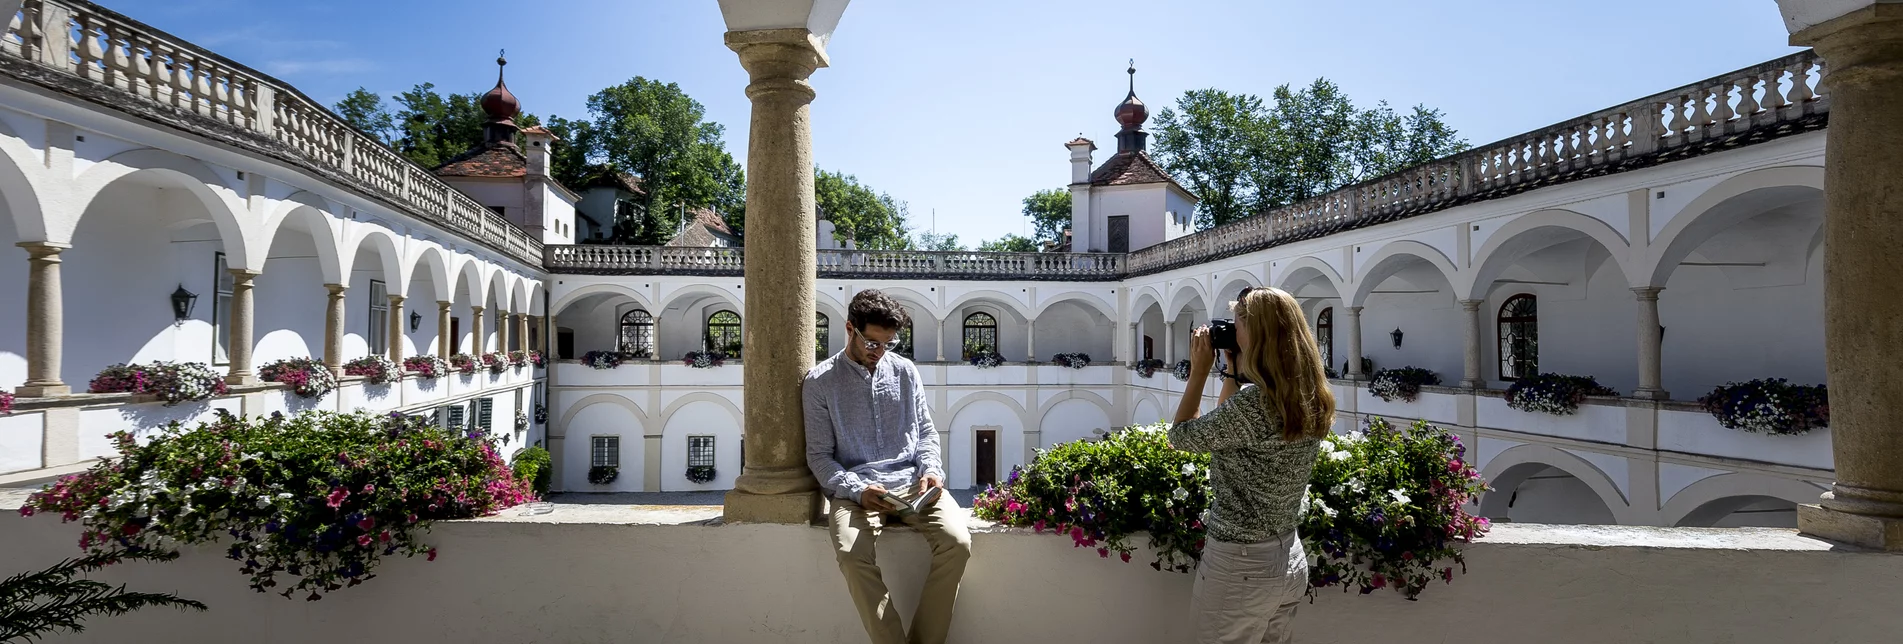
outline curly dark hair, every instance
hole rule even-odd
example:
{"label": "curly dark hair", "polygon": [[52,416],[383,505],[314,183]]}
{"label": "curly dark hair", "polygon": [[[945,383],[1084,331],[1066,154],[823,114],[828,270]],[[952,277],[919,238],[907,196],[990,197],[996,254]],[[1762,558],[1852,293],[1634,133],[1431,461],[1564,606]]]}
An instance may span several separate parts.
{"label": "curly dark hair", "polygon": [[901,329],[909,323],[909,316],[905,310],[896,300],[876,289],[867,289],[855,294],[848,307],[848,322],[855,330],[863,332],[869,324],[895,330]]}

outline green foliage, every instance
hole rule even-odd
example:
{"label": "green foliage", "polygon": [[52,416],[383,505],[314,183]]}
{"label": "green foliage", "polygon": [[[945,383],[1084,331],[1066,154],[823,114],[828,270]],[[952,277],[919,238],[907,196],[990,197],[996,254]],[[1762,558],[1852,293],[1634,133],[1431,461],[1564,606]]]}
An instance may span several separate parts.
{"label": "green foliage", "polygon": [[677,84],[637,77],[590,95],[587,104],[590,114],[586,129],[574,122],[565,122],[567,131],[581,133],[571,144],[580,150],[568,153],[573,161],[594,161],[641,177],[645,198],[642,215],[634,221],[618,222],[611,238],[616,243],[655,245],[671,242],[679,227],[677,203],[691,207],[710,207],[724,214],[737,233],[744,229],[744,172],[723,147],[724,126],[704,120],[705,107],[684,93]]}
{"label": "green foliage", "polygon": [[[916,237],[915,241],[911,242],[913,247],[918,250],[933,251],[961,251],[966,250],[960,242],[956,234],[939,234],[928,232],[921,232]],[[979,250],[985,250],[982,246]]]}
{"label": "green foliage", "polygon": [[400,107],[395,116],[397,137],[392,143],[392,147],[425,168],[434,168],[483,142],[482,124],[487,118],[479,106],[479,93],[440,95],[431,83],[422,83],[394,98]]}
{"label": "green foliage", "polygon": [[545,497],[551,488],[552,462],[550,453],[540,445],[534,445],[519,451],[514,457],[511,464],[516,481],[531,481],[531,488],[537,498]]}
{"label": "green foliage", "polygon": [[[1310,478],[1299,531],[1307,551],[1317,561],[1310,571],[1310,587],[1358,587],[1364,594],[1390,586],[1413,600],[1435,576],[1451,583],[1455,563],[1465,567],[1457,544],[1485,533],[1488,522],[1463,510],[1486,485],[1464,460],[1465,450],[1456,436],[1424,422],[1400,431],[1377,419],[1365,431],[1325,438]],[[979,518],[1068,535],[1076,547],[1093,547],[1101,558],[1115,552],[1127,563],[1136,548],[1130,539],[1146,532],[1156,569],[1187,573],[1200,558],[1206,532],[1200,518],[1210,504],[1209,455],[1176,450],[1168,444],[1166,423],[1123,429],[1101,439],[1080,440],[1041,450],[1030,465],[1014,469],[1005,483],[987,489],[973,501],[973,511]]]}
{"label": "green foliage", "polygon": [[364,133],[370,135],[387,144],[396,130],[394,116],[384,107],[381,96],[360,87],[348,94],[332,107],[334,112],[347,123]]}
{"label": "green foliage", "polygon": [[35,641],[56,632],[78,633],[84,630],[82,619],[92,615],[115,616],[150,607],[172,607],[181,610],[206,611],[204,603],[167,593],[127,592],[124,585],[114,587],[105,583],[77,577],[126,560],[169,561],[176,558],[178,554],[149,551],[112,551],[91,553],[81,558],[63,560],[44,570],[17,574],[0,582],[0,642],[22,642]]}
{"label": "green foliage", "polygon": [[1463,150],[1467,145],[1442,119],[1441,111],[1417,105],[1404,117],[1384,102],[1365,110],[1359,108],[1331,81],[1318,79],[1305,88],[1277,87],[1268,103],[1251,94],[1234,94],[1213,88],[1186,92],[1173,107],[1158,112],[1156,150],[1160,163],[1200,196],[1198,227],[1220,225]]}
{"label": "green foliage", "polygon": [[908,211],[906,203],[859,183],[854,176],[830,171],[816,169],[815,193],[819,209],[835,225],[835,235],[842,239],[852,239],[858,249],[906,249],[910,244],[907,233],[907,219]]}
{"label": "green foliage", "polygon": [[82,473],[67,477],[31,496],[21,513],[49,512],[83,525],[80,547],[94,554],[123,550],[169,553],[186,544],[228,543],[226,553],[259,593],[278,586],[280,572],[298,578],[278,594],[308,593],[308,599],[371,579],[382,557],[399,553],[435,558],[436,550],[420,541],[432,521],[484,516],[527,500],[529,492],[497,454],[492,440],[480,433],[463,433],[434,426],[420,418],[393,414],[308,412],[296,415],[243,418],[221,413],[218,419],[190,429],[174,423],[142,445],[125,431],[113,435],[119,454]]}
{"label": "green foliage", "polygon": [[[1072,198],[1067,187],[1047,190],[1041,190],[1023,199],[1023,214],[1032,221],[1035,231],[1035,240],[1042,242],[1061,242],[1064,230],[1071,226],[1072,208]],[[1036,244],[1032,244],[1031,250],[1037,250]]]}
{"label": "green foliage", "polygon": [[997,240],[981,242],[977,249],[981,251],[1000,252],[1036,252],[1040,250],[1039,243],[1034,240],[1013,234],[1008,234]]}

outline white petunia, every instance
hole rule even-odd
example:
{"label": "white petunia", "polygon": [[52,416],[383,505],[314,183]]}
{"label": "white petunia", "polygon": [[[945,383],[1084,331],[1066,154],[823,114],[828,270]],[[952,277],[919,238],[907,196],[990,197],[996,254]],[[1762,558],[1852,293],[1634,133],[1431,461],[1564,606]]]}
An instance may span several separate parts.
{"label": "white petunia", "polygon": [[1193,475],[1196,471],[1195,465],[1190,463],[1184,463],[1181,468],[1182,475]]}
{"label": "white petunia", "polygon": [[1350,452],[1343,450],[1329,452],[1328,457],[1333,461],[1345,461],[1353,456]]}
{"label": "white petunia", "polygon": [[1389,495],[1396,503],[1403,504],[1411,502],[1411,498],[1402,491],[1398,489],[1390,490]]}
{"label": "white petunia", "polygon": [[1313,501],[1311,508],[1315,511],[1320,512],[1331,518],[1337,516],[1337,511],[1327,506],[1323,500],[1318,498]]}
{"label": "white petunia", "polygon": [[1187,490],[1179,486],[1173,490],[1172,495],[1176,500],[1183,500],[1187,498],[1189,494]]}

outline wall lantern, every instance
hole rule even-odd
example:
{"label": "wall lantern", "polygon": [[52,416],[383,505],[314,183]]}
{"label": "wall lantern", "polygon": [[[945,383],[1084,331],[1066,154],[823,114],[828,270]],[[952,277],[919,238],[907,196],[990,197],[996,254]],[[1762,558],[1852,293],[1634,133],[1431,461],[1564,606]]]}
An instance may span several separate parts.
{"label": "wall lantern", "polygon": [[1392,339],[1394,348],[1398,349],[1401,348],[1403,340],[1403,332],[1398,327],[1390,334]]}
{"label": "wall lantern", "polygon": [[418,330],[422,317],[419,313],[412,311],[409,315],[409,329],[413,332]]}
{"label": "wall lantern", "polygon": [[176,323],[181,323],[191,317],[191,313],[198,295],[187,291],[181,284],[170,297]]}

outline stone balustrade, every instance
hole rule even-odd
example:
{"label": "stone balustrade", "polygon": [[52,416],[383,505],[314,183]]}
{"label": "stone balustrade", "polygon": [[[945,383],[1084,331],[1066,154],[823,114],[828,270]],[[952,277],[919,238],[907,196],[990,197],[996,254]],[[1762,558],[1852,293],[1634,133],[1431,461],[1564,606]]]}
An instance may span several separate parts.
{"label": "stone balustrade", "polygon": [[437,224],[532,265],[540,263],[542,243],[369,135],[362,134],[292,86],[98,5],[82,0],[25,0],[11,17],[0,43],[0,70],[13,76],[273,157],[343,183],[425,221]]}
{"label": "stone balustrade", "polygon": [[[819,276],[830,278],[872,277],[934,279],[983,279],[1088,281],[1114,281],[1125,275],[1123,253],[1025,253],[958,251],[865,250],[826,249],[817,252],[816,265]],[[593,274],[660,274],[741,275],[744,254],[742,248],[712,248],[588,245],[552,245],[545,248],[544,266],[551,272]]]}

